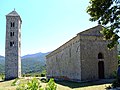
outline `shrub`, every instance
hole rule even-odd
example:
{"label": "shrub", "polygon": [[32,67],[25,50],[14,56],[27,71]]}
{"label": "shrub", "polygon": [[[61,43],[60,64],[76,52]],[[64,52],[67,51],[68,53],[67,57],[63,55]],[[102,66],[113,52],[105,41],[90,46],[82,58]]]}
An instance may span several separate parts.
{"label": "shrub", "polygon": [[16,90],[56,90],[57,86],[54,81],[54,79],[50,79],[45,88],[43,89],[40,84],[40,82],[37,78],[33,78],[33,79],[27,82],[27,84],[20,84],[17,88]]}
{"label": "shrub", "polygon": [[40,73],[36,73],[35,72],[34,77],[41,77],[41,74]]}
{"label": "shrub", "polygon": [[41,77],[45,77],[45,73],[41,73]]}
{"label": "shrub", "polygon": [[18,78],[17,78],[12,82],[11,86],[15,86],[17,81],[18,81]]}
{"label": "shrub", "polygon": [[117,71],[114,71],[112,75],[113,78],[117,78]]}
{"label": "shrub", "polygon": [[49,80],[45,78],[41,78],[40,81],[44,83],[47,83]]}
{"label": "shrub", "polygon": [[116,78],[113,82],[112,85],[111,85],[105,88],[108,89],[113,88],[120,87],[120,79],[116,74]]}
{"label": "shrub", "polygon": [[56,90],[57,86],[55,83],[53,78],[51,78],[47,84],[45,90]]}
{"label": "shrub", "polygon": [[29,77],[33,75],[30,74],[25,74],[25,77]]}
{"label": "shrub", "polygon": [[119,77],[117,77],[112,84],[112,86],[113,88],[120,87],[120,82],[118,78]]}
{"label": "shrub", "polygon": [[3,74],[1,77],[2,81],[6,80],[5,79],[5,76]]}
{"label": "shrub", "polygon": [[2,80],[3,82],[5,80],[5,76],[2,72],[0,75],[0,77]]}
{"label": "shrub", "polygon": [[34,78],[33,79],[27,82],[27,84],[22,84],[19,86],[18,86],[16,90],[44,90],[41,88],[40,81],[38,79]]}

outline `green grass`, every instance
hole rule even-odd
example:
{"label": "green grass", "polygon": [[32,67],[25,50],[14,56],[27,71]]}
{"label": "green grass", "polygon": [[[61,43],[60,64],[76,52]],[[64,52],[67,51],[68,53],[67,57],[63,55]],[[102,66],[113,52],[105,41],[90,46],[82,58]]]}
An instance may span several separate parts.
{"label": "green grass", "polygon": [[11,85],[14,80],[9,80],[11,81],[1,81],[0,84],[0,90],[16,90],[16,86],[11,86]]}
{"label": "green grass", "polygon": [[[109,86],[112,81],[113,80],[100,80],[102,81],[98,81],[83,83],[78,83],[74,82],[64,81],[56,82],[57,86],[57,90],[105,90],[106,86]],[[9,80],[11,81],[6,81],[0,82],[0,90],[16,90],[16,87],[18,86],[11,86],[11,84],[15,81],[13,80]],[[28,78],[22,78],[21,80],[20,78],[20,83],[25,83],[30,79]],[[41,82],[42,87],[45,87],[47,83],[45,83]]]}

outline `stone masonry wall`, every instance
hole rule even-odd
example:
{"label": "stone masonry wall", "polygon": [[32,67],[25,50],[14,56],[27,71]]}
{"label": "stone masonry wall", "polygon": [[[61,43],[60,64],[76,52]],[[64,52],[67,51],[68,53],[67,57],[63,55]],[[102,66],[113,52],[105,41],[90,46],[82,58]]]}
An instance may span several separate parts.
{"label": "stone masonry wall", "polygon": [[[19,27],[21,24],[20,18],[17,16],[6,16],[6,39],[5,54],[5,79],[7,80],[16,78],[21,77],[21,45],[20,47],[21,43],[21,34],[20,36],[21,32],[21,28]],[[14,22],[14,27],[11,27],[11,22]],[[12,31],[12,36],[11,34]],[[11,45],[12,42],[12,47]],[[14,31],[14,35],[13,33]]]}
{"label": "stone masonry wall", "polygon": [[81,78],[81,70],[80,66],[81,68],[80,57],[80,45],[79,36],[77,36],[75,37],[63,45],[58,49],[57,49],[48,55],[47,58],[46,62],[47,64],[47,76],[59,78],[71,80],[79,80],[80,82]]}
{"label": "stone masonry wall", "polygon": [[[81,68],[82,72],[81,72],[82,74],[81,75],[82,81],[93,80],[99,79],[98,70],[98,63],[99,61],[103,61],[104,63],[104,72],[105,78],[111,78],[113,76],[113,72],[117,70],[117,48],[115,47],[114,49],[110,50],[108,49],[107,45],[109,42],[105,40],[103,40],[103,38],[100,33],[101,28],[100,26],[96,28],[95,28],[97,32],[93,33],[95,32],[89,33],[91,32],[87,33],[89,32],[81,33],[80,36],[80,43],[81,41],[80,45],[81,51],[80,57],[81,55]],[[103,59],[98,59],[98,54],[101,53],[103,54]],[[93,35],[90,35],[91,33]],[[89,35],[87,35],[88,33]],[[96,33],[98,34],[95,34]]]}
{"label": "stone masonry wall", "polygon": [[[99,72],[100,74],[101,72],[99,69],[98,64],[101,60],[104,64],[103,66],[104,70],[104,78],[111,78],[113,74],[113,73],[117,68],[117,48],[115,47],[114,49],[110,50],[108,50],[107,45],[109,42],[105,40],[103,40],[103,35],[99,32],[102,30],[102,26],[98,25],[99,26],[94,27],[82,32],[77,34],[77,36],[73,38],[57,49],[46,56],[47,70],[47,76],[50,77],[55,77],[64,79],[65,78],[69,80],[83,81],[87,81],[96,80],[100,78]],[[103,58],[101,59],[98,58],[98,54],[101,53],[103,56]]]}

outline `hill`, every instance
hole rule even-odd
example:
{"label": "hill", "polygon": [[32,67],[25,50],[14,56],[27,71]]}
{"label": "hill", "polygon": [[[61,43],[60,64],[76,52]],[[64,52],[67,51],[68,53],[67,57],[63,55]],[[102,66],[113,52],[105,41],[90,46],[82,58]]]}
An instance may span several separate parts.
{"label": "hill", "polygon": [[5,66],[5,60],[4,56],[0,56],[0,73],[4,73],[5,71],[4,72]]}
{"label": "hill", "polygon": [[[26,55],[21,58],[21,61],[22,73],[26,73],[37,72],[41,72],[44,68],[45,70],[45,63],[46,65],[45,60],[46,60],[45,57],[49,52],[47,53],[40,53],[42,52],[39,53]],[[5,71],[4,72],[5,66],[5,57],[4,56],[0,56],[0,73],[4,73]]]}
{"label": "hill", "polygon": [[26,73],[37,72],[41,72],[44,68],[45,70],[45,63],[46,65],[45,60],[46,60],[45,57],[49,52],[47,53],[40,53],[42,52],[39,53],[26,55],[22,57],[22,73]]}

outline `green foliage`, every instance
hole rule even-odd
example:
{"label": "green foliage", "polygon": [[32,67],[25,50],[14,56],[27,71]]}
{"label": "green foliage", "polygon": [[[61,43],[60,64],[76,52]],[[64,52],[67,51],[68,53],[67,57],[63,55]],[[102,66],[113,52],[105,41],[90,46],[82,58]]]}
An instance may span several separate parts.
{"label": "green foliage", "polygon": [[41,77],[41,74],[40,73],[36,73],[35,72],[34,77]]}
{"label": "green foliage", "polygon": [[117,71],[114,71],[112,76],[114,77],[112,78],[117,78]]}
{"label": "green foliage", "polygon": [[118,55],[118,63],[120,66],[120,55]]}
{"label": "green foliage", "polygon": [[27,84],[20,84],[19,88],[18,86],[17,89],[18,90],[44,90],[41,88],[40,81],[38,79],[34,78],[33,79],[27,82]]}
{"label": "green foliage", "polygon": [[55,83],[53,78],[51,78],[46,86],[45,90],[56,90],[57,86]]}
{"label": "green foliage", "polygon": [[113,88],[120,87],[120,77],[117,76],[117,77],[112,84],[112,86]]}
{"label": "green foliage", "polygon": [[46,75],[46,70],[41,71],[43,72],[39,72],[33,73],[34,72],[30,73],[22,74],[23,77],[45,77]]}
{"label": "green foliage", "polygon": [[47,83],[49,80],[45,78],[41,78],[40,81],[44,83]]}
{"label": "green foliage", "polygon": [[90,4],[87,9],[87,13],[91,16],[90,21],[98,21],[98,23],[104,26],[103,31],[102,29],[102,34],[103,34],[105,39],[110,40],[112,41],[110,42],[112,43],[108,44],[108,46],[110,49],[114,47],[114,45],[118,44],[118,42],[117,42],[120,37],[119,38],[118,34],[120,27],[120,1],[118,0],[90,0]]}
{"label": "green foliage", "polygon": [[110,84],[107,88],[106,86],[106,89],[117,88],[115,87],[120,87],[120,78],[117,74],[117,72],[114,72],[115,76],[115,80],[113,82],[111,86]]}
{"label": "green foliage", "polygon": [[104,86],[107,88],[104,88],[108,90],[112,88],[110,84],[109,86]]}
{"label": "green foliage", "polygon": [[[46,65],[45,60],[45,56],[49,53],[37,53],[39,54],[35,54],[27,56],[24,56],[20,59],[22,59],[21,62],[22,74],[33,73],[37,73],[35,72],[40,73],[47,68],[46,67],[45,63]],[[4,56],[0,56],[0,73],[5,73],[5,57]]]}
{"label": "green foliage", "polygon": [[45,77],[45,74],[43,73],[41,73],[41,77]]}
{"label": "green foliage", "polygon": [[29,81],[25,84],[21,84],[18,86],[16,90],[56,90],[57,86],[54,81],[54,79],[50,79],[50,80],[46,86],[45,89],[41,87],[43,86],[40,85],[40,81],[36,78],[33,78],[33,79]]}
{"label": "green foliage", "polygon": [[5,75],[2,73],[1,72],[0,77],[2,80],[3,82],[5,78]]}
{"label": "green foliage", "polygon": [[12,83],[11,86],[16,86],[16,81],[17,83],[18,79],[17,77]]}
{"label": "green foliage", "polygon": [[5,71],[5,58],[2,56],[0,56],[0,75],[2,72],[2,75]]}

